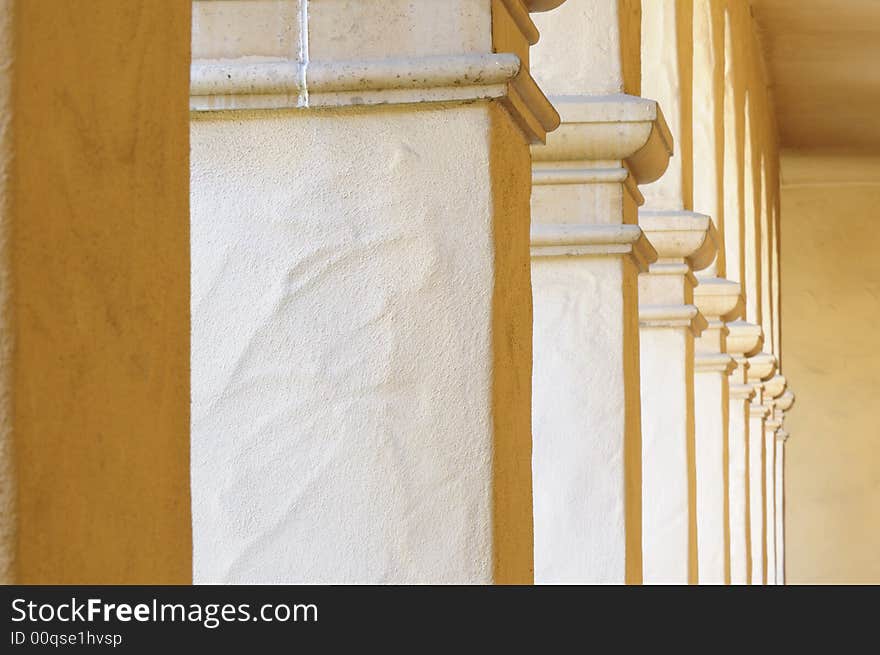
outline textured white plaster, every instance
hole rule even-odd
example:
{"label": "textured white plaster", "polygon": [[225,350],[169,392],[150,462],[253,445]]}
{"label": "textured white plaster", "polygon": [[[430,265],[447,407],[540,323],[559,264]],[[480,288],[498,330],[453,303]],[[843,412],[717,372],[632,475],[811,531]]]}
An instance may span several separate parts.
{"label": "textured white plaster", "polygon": [[785,442],[787,435],[782,429],[776,432],[775,447],[776,452],[775,463],[775,475],[776,479],[775,492],[775,520],[776,524],[775,533],[776,576],[776,584],[785,585],[784,518],[784,458]]}
{"label": "textured white plaster", "polygon": [[[742,585],[748,584],[751,572],[749,563],[750,553],[748,511],[748,444],[749,438],[748,399],[741,391],[748,386],[738,382],[735,389],[731,384],[731,390],[728,441],[729,453],[729,476],[728,480],[730,545],[730,566],[731,584]],[[741,373],[742,366],[748,366],[744,362],[738,362],[738,371],[734,371],[734,376]]]}
{"label": "textured white plaster", "polygon": [[749,517],[751,572],[751,584],[756,585],[765,584],[766,537],[765,526],[765,453],[763,408],[760,404],[760,390],[752,401],[749,415],[748,448]]}
{"label": "textured white plaster", "polygon": [[776,454],[775,433],[779,425],[767,420],[765,427],[765,527],[767,567],[767,584],[776,584],[776,493],[775,489],[776,479],[776,467],[775,460]]}
{"label": "textured white plaster", "polygon": [[726,370],[696,372],[694,389],[697,502],[697,536],[699,583],[704,584],[726,584],[728,574],[727,503],[726,469],[728,449],[727,428],[728,417],[727,406],[728,387]]}
{"label": "textured white plaster", "polygon": [[205,115],[192,121],[192,431],[194,574],[195,582],[492,582],[490,361],[492,264],[493,250],[488,153],[489,117],[485,104],[466,107],[415,111],[327,111],[292,120],[289,112]]}
{"label": "textured white plaster", "polygon": [[692,365],[688,366],[688,357],[693,357],[692,337],[688,327],[674,328],[640,328],[642,406],[643,562],[645,584],[687,584],[689,580],[689,495],[688,424],[692,435],[693,400],[686,390],[692,388],[689,378],[693,373]]}
{"label": "textured white plaster", "polygon": [[626,412],[623,321],[627,320],[622,290],[625,263],[621,257],[532,258],[532,277],[534,312],[533,418],[535,429],[533,464],[535,535],[535,578],[537,583],[622,583],[625,579],[625,477],[624,440]]}

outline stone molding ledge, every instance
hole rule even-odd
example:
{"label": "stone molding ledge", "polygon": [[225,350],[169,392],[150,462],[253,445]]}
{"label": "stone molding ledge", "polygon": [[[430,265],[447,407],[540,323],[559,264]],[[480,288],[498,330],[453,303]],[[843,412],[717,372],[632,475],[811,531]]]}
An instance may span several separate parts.
{"label": "stone molding ledge", "polygon": [[588,162],[546,162],[534,161],[532,168],[532,186],[623,184],[628,194],[638,206],[644,204],[644,198],[638,188],[638,184],[624,161],[619,167],[590,167]]}
{"label": "stone molding ledge", "polygon": [[755,390],[753,386],[749,384],[730,384],[729,389],[729,395],[731,399],[746,400],[752,399],[755,395]]}
{"label": "stone molding ledge", "polygon": [[198,60],[191,67],[190,107],[192,111],[260,109],[299,109],[375,105],[462,102],[497,99],[504,103],[529,137],[531,142],[543,142],[547,132],[556,129],[560,120],[559,115],[539,88],[517,55],[509,53],[493,53],[395,58],[355,61],[301,62],[293,60],[254,61],[249,59]]}
{"label": "stone molding ledge", "polygon": [[551,257],[584,257],[624,255],[629,256],[640,272],[647,270],[650,263],[656,260],[657,254],[639,226],[623,224],[548,224],[538,223],[531,226],[531,254],[532,258]]}
{"label": "stone molding ledge", "polygon": [[707,326],[707,322],[702,316],[696,306],[691,304],[681,305],[649,305],[639,305],[639,328],[660,328],[681,327],[688,328],[696,338]]}
{"label": "stone molding ledge", "polygon": [[778,419],[774,418],[768,418],[765,422],[765,429],[769,430],[774,433],[782,427],[782,421]]}
{"label": "stone molding ledge", "polygon": [[752,403],[749,407],[749,416],[752,418],[758,418],[765,419],[771,414],[771,410],[769,406],[764,404]]}
{"label": "stone molding ledge", "polygon": [[720,373],[727,375],[733,372],[737,365],[736,361],[729,355],[725,353],[695,353],[695,373]]}

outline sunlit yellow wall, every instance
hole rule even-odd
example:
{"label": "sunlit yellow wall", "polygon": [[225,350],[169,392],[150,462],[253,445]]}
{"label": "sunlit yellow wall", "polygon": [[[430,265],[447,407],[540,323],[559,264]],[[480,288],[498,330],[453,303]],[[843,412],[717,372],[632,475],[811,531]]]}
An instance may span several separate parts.
{"label": "sunlit yellow wall", "polygon": [[7,394],[0,425],[11,428],[15,485],[4,461],[4,492],[17,491],[17,514],[3,512],[15,581],[26,583],[187,583],[191,578],[189,467],[189,356],[188,91],[190,27],[189,0],[20,0],[3,5],[6,10],[4,71],[13,79],[2,100],[11,129],[5,133],[2,224],[5,243],[4,370]]}
{"label": "sunlit yellow wall", "polygon": [[792,435],[785,446],[786,567],[788,583],[880,583],[880,351],[877,337],[880,332],[880,239],[876,230],[880,203],[880,158],[790,155],[783,159],[781,254],[782,346],[786,373],[798,398],[786,419],[786,430]]}

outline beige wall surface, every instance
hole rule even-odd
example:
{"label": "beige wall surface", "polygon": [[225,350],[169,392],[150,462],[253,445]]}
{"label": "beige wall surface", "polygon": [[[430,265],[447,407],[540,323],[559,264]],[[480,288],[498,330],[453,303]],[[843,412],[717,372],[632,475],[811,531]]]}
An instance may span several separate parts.
{"label": "beige wall surface", "polygon": [[22,583],[188,583],[191,579],[189,471],[189,340],[188,105],[190,22],[188,1],[28,0],[15,2],[10,28],[15,48],[7,66],[12,75],[11,133],[2,144],[13,153],[3,181],[8,193],[1,215],[10,277],[8,304],[1,308],[12,337],[2,365],[10,390],[0,423],[12,427],[17,488],[17,519],[15,527],[15,581]]}
{"label": "beige wall surface", "polygon": [[880,351],[876,345],[880,316],[880,234],[876,231],[877,209],[880,204],[880,158],[789,155],[783,159],[781,274],[784,373],[792,384],[798,400],[786,419],[786,429],[791,435],[785,446],[786,567],[787,583],[880,583],[880,428],[877,421],[880,392]]}

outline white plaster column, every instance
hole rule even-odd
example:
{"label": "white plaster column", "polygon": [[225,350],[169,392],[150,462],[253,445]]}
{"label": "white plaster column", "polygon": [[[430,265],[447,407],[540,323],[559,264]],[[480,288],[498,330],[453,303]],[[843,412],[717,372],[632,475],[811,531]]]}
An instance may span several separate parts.
{"label": "white plaster column", "polygon": [[767,567],[766,580],[768,585],[776,585],[776,453],[775,434],[782,426],[782,412],[776,406],[776,399],[785,391],[786,381],[784,376],[777,375],[764,383],[764,390],[766,401],[770,408],[770,414],[764,423],[765,461],[765,530],[767,561]]}
{"label": "white plaster column", "polygon": [[637,185],[657,178],[665,169],[673,143],[656,102],[626,94],[629,65],[620,57],[628,38],[622,4],[608,2],[570,3],[537,18],[543,39],[533,52],[534,73],[562,116],[562,126],[541,146],[533,146],[532,288],[534,301],[533,456],[535,536],[535,580],[539,583],[638,583],[642,581],[639,368],[637,275],[657,256],[637,224],[637,208],[643,201]]}
{"label": "white plaster column", "polygon": [[558,115],[529,74],[529,47],[539,35],[522,0],[451,0],[442,2],[311,0],[307,1],[194,2],[192,88],[192,450],[194,578],[196,582],[531,583],[533,555],[530,443],[531,301],[529,291],[530,146],[558,125]]}
{"label": "white plaster column", "polygon": [[760,326],[739,320],[728,323],[727,349],[736,364],[730,375],[729,385],[730,403],[728,443],[728,486],[730,546],[730,574],[731,584],[743,585],[749,584],[751,577],[749,502],[749,402],[755,393],[753,386],[747,383],[749,363],[747,358],[760,350],[762,343],[762,334]]}
{"label": "white plaster column", "polygon": [[707,327],[695,342],[695,377],[694,382],[697,533],[699,583],[704,584],[728,584],[730,580],[730,530],[728,489],[730,393],[729,376],[737,364],[727,352],[727,336],[729,331],[725,323],[738,317],[743,308],[740,284],[718,278],[700,279],[694,291],[695,303],[707,321]]}
{"label": "white plaster column", "polygon": [[775,504],[775,585],[785,585],[784,552],[784,490],[783,486],[784,464],[784,445],[789,433],[782,429],[778,429],[774,436],[776,454],[775,459],[775,469],[776,483],[774,500]]}
{"label": "white plaster column", "polygon": [[772,377],[776,369],[776,361],[774,356],[763,352],[749,358],[748,380],[755,390],[755,394],[749,405],[749,433],[748,446],[749,456],[748,467],[751,567],[751,585],[767,584],[766,497],[767,492],[765,463],[767,457],[766,450],[764,421],[770,416],[771,410],[764,383]]}
{"label": "white plaster column", "polygon": [[[776,543],[775,549],[776,555],[776,584],[785,585],[785,517],[784,513],[785,503],[784,474],[784,458],[785,444],[789,436],[787,431],[781,429],[776,432],[775,446],[776,450],[776,460],[775,464],[776,472],[775,503],[776,531],[775,529]],[[795,395],[789,390],[784,393],[776,403],[776,410],[782,412],[783,418],[795,401]]]}
{"label": "white plaster column", "polygon": [[694,429],[694,339],[707,325],[693,301],[693,291],[696,281],[692,271],[702,269],[713,260],[716,250],[715,229],[709,217],[681,210],[640,212],[640,224],[658,253],[658,259],[639,279],[639,320],[641,371],[643,502],[643,554],[645,583],[684,584],[697,582],[696,489]]}
{"label": "white plaster column", "polygon": [[694,339],[706,324],[693,302],[694,272],[712,265],[717,249],[717,237],[710,217],[691,211],[704,209],[693,205],[693,133],[691,100],[693,80],[693,7],[673,0],[658,0],[641,4],[641,46],[642,94],[657,99],[664,110],[679,151],[660,180],[644,188],[645,207],[640,213],[640,221],[661,259],[639,278],[642,392],[643,488],[645,581],[685,583],[698,581],[694,423]]}

